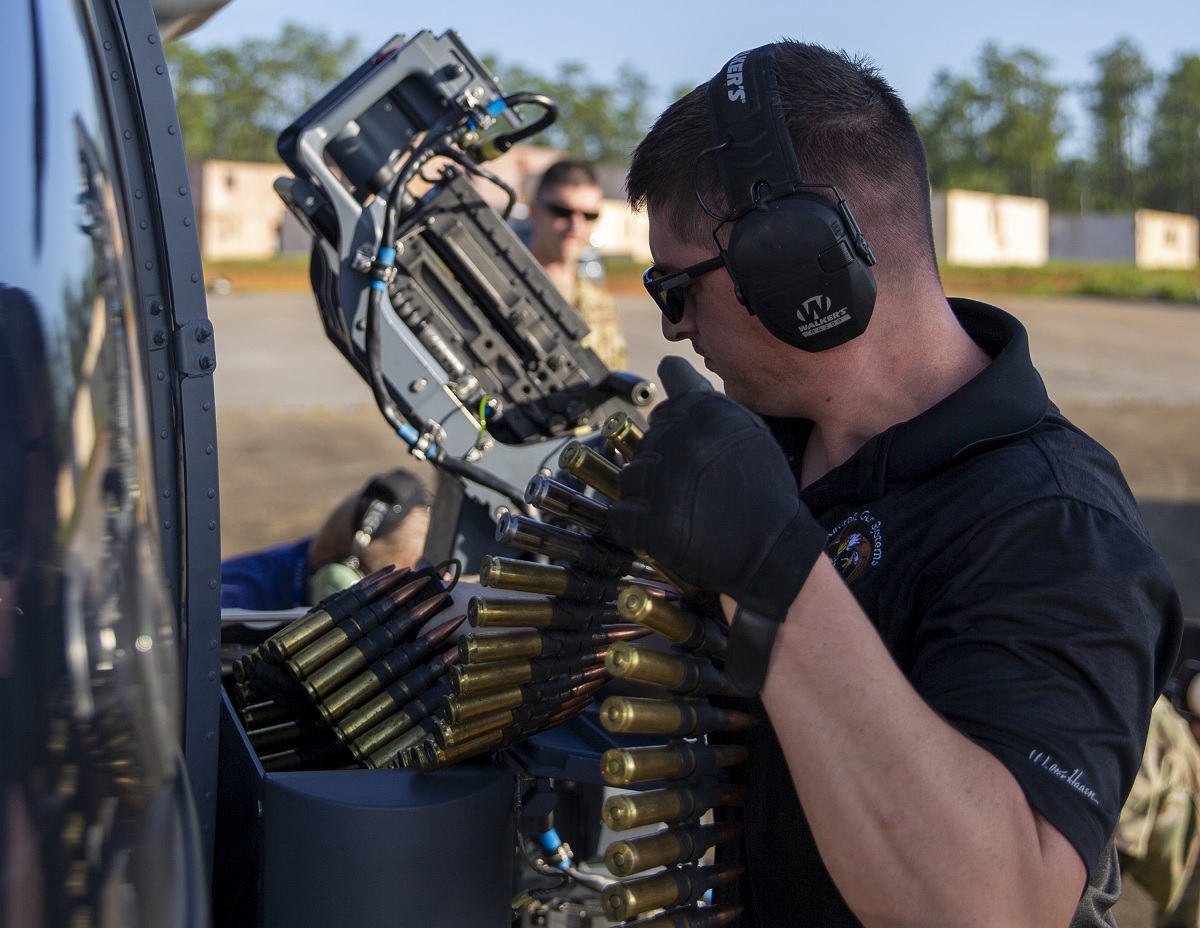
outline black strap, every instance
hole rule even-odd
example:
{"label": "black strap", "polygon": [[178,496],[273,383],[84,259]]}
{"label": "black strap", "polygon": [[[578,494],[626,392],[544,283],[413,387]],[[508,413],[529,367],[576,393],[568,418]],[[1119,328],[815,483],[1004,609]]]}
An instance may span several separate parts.
{"label": "black strap", "polygon": [[780,621],[739,605],[732,622],[725,659],[725,675],[740,696],[753,697],[759,693],[765,681],[770,657]]}

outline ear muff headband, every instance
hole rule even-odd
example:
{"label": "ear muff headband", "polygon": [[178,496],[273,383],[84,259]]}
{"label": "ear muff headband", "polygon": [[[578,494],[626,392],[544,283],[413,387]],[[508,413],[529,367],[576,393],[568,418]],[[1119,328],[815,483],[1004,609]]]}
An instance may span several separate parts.
{"label": "ear muff headband", "polygon": [[[803,350],[820,351],[840,345],[863,333],[873,309],[876,289],[869,267],[875,260],[847,205],[830,185],[804,183],[784,119],[773,61],[773,47],[768,45],[734,56],[709,83],[706,94],[713,130],[714,147],[733,225],[728,246],[723,251],[738,299],[778,338]],[[820,189],[834,190],[836,203],[816,192]]]}

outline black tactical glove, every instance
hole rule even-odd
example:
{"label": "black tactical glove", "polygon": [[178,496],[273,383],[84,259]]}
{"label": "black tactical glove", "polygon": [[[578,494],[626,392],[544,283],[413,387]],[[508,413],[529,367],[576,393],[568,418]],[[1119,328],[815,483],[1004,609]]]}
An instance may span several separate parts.
{"label": "black tactical glove", "polygon": [[799,500],[796,481],[782,452],[760,417],[719,394],[683,358],[667,357],[659,366],[659,377],[669,398],[652,411],[648,429],[633,459],[620,473],[620,498],[610,511],[609,530],[615,541],[632,550],[642,551],[684,580],[704,589],[729,594],[740,605],[731,632],[725,673],[748,696],[760,688],[775,632],[825,546],[826,533]]}

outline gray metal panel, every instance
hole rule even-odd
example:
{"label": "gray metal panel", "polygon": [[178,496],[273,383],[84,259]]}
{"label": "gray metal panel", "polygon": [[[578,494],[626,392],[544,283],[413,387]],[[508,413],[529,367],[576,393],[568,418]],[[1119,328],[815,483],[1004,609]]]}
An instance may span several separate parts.
{"label": "gray metal panel", "polygon": [[185,679],[184,750],[205,845],[206,861],[211,865],[215,821],[219,695],[220,562],[219,511],[215,416],[212,377],[216,356],[209,336],[202,352],[183,351],[207,323],[207,308],[191,190],[171,85],[156,20],[148,0],[113,0],[97,4],[97,24],[102,42],[116,121],[125,147],[121,158],[132,199],[127,205],[140,314],[145,328],[151,413],[165,574],[177,604]]}

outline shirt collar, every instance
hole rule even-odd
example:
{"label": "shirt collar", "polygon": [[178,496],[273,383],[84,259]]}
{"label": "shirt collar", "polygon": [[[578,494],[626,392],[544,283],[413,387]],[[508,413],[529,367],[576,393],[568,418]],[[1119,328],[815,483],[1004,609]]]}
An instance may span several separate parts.
{"label": "shirt collar", "polygon": [[[1050,405],[1043,381],[1030,360],[1027,331],[1016,318],[988,304],[954,297],[948,301],[966,332],[993,359],[988,366],[959,389],[912,419],[891,427],[868,441],[855,455],[804,491],[806,500],[817,509],[832,504],[839,498],[873,499],[882,495],[889,480],[911,479],[945,465],[980,448],[1026,432],[1041,421]],[[812,424],[806,420],[772,419],[767,422],[794,464],[796,474]]]}

